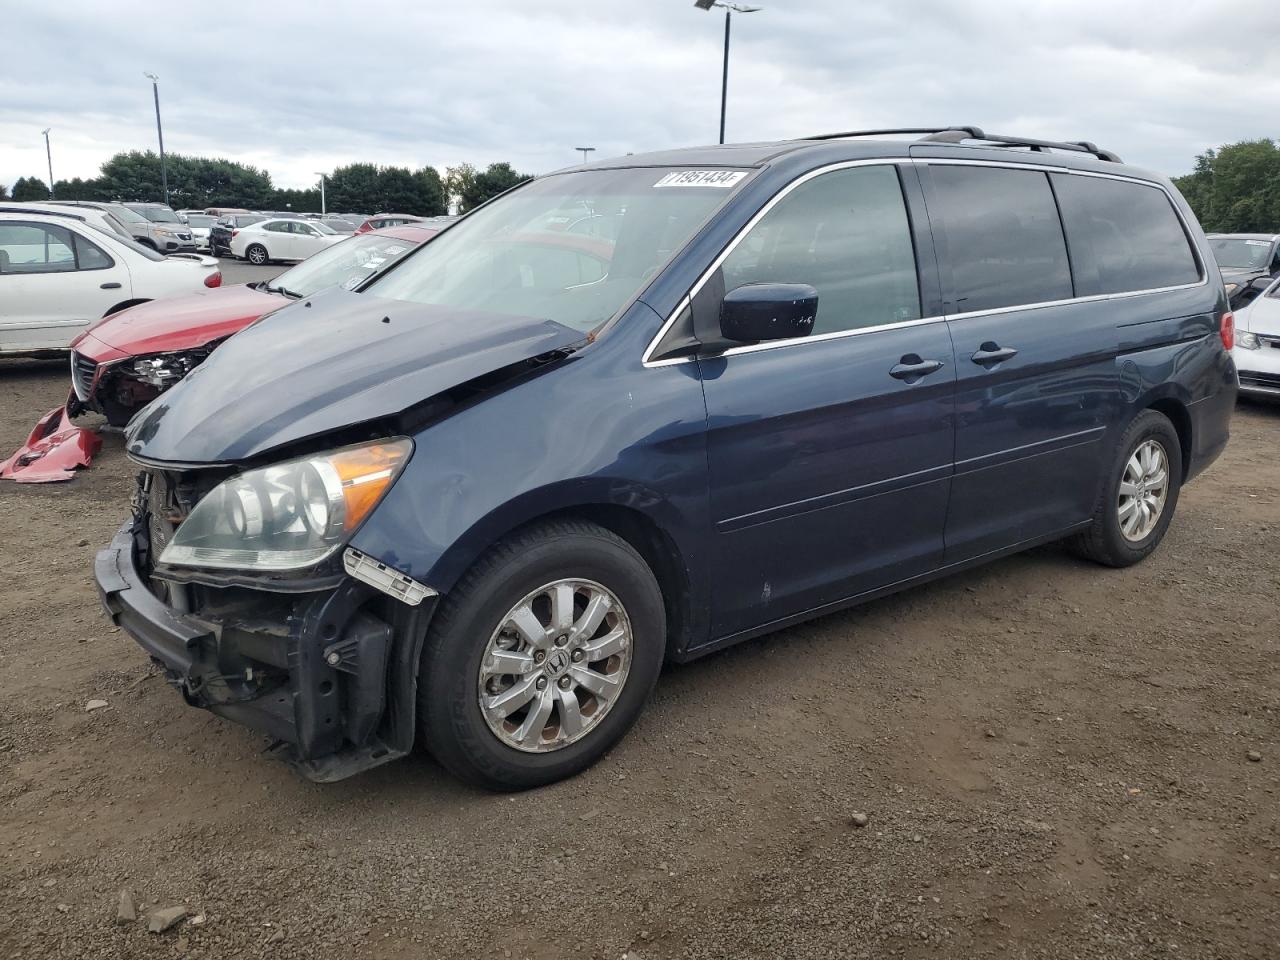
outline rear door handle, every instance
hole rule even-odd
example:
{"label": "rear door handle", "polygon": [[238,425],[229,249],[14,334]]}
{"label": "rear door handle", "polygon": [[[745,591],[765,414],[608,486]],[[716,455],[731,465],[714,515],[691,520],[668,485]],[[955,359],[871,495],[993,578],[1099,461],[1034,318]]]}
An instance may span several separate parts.
{"label": "rear door handle", "polygon": [[891,368],[889,372],[892,377],[902,380],[910,384],[941,369],[944,365],[943,361],[933,360],[922,360],[917,354],[909,354],[902,357],[900,362]]}
{"label": "rear door handle", "polygon": [[100,285],[100,289],[106,290],[115,289],[122,289],[122,284],[118,282],[105,282]]}
{"label": "rear door handle", "polygon": [[989,369],[1000,363],[1017,355],[1018,351],[1010,347],[1001,347],[993,342],[984,342],[980,347],[971,357],[972,362]]}

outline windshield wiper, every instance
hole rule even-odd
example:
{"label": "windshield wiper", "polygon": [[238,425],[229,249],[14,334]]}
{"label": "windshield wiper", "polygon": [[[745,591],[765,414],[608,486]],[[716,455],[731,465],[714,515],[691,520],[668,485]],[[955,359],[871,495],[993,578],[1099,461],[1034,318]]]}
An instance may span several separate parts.
{"label": "windshield wiper", "polygon": [[264,287],[266,292],[282,294],[292,299],[300,299],[303,295],[278,285],[273,285],[267,281]]}

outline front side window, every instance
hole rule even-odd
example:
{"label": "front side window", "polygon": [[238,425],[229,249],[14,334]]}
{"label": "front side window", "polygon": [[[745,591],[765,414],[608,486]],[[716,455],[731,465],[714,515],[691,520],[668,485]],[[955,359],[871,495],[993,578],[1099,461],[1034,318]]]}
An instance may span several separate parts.
{"label": "front side window", "polygon": [[69,272],[76,270],[74,249],[70,231],[63,227],[43,224],[16,222],[0,223],[0,274],[25,274]]}
{"label": "front side window", "polygon": [[[379,297],[474,311],[550,320],[586,333],[608,321],[650,281],[747,176],[744,171],[673,171],[659,167],[574,171],[532,181],[471,214],[371,282],[362,292]],[[547,219],[557,210],[573,205],[614,222],[613,242],[594,240],[547,228]],[[466,322],[483,322],[473,315]]]}
{"label": "front side window", "polygon": [[962,313],[1063,300],[1073,297],[1073,286],[1062,227],[1047,175],[1039,171],[975,166],[934,164],[930,168],[936,196],[930,201],[931,223],[935,213],[945,232],[955,305],[952,311]]}
{"label": "front side window", "polygon": [[1086,296],[1147,290],[1199,282],[1200,272],[1186,234],[1167,195],[1158,187],[1098,177],[1055,174],[1053,178],[1073,259],[1077,269],[1077,295]]}
{"label": "front side window", "polygon": [[921,310],[915,256],[905,204],[896,168],[887,164],[833,171],[803,183],[786,195],[746,234],[722,264],[725,292],[750,283],[805,283],[819,292],[813,335],[880,325],[920,318]]}

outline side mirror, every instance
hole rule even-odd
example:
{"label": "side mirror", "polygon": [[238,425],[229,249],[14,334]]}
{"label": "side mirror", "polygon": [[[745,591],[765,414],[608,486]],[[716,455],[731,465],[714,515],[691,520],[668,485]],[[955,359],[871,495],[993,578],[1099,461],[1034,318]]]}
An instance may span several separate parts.
{"label": "side mirror", "polygon": [[726,294],[721,304],[720,327],[722,336],[731,341],[751,343],[808,336],[812,331],[818,304],[818,294],[815,288],[807,284],[783,283],[754,283],[741,286]]}

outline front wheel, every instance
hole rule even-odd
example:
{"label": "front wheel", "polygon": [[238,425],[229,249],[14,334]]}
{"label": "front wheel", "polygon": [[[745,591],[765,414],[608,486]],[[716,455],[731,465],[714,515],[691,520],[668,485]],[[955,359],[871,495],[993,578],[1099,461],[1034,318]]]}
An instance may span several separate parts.
{"label": "front wheel", "polygon": [[1076,554],[1109,566],[1124,567],[1137,563],[1153,552],[1165,535],[1178,501],[1183,470],[1181,445],[1177,432],[1167,417],[1155,410],[1145,410],[1130,424],[1117,447],[1117,456],[1109,471],[1089,528],[1073,538],[1069,543]]}
{"label": "front wheel", "polygon": [[261,266],[267,264],[269,258],[267,249],[260,244],[251,244],[246,251],[246,259],[254,265]]}
{"label": "front wheel", "polygon": [[568,777],[590,766],[624,735],[638,716],[659,675],[664,653],[666,624],[662,595],[650,567],[628,543],[602,527],[578,521],[560,521],[525,530],[492,548],[444,599],[427,637],[421,667],[419,712],[425,744],[441,763],[464,780],[491,789],[527,789]]}

